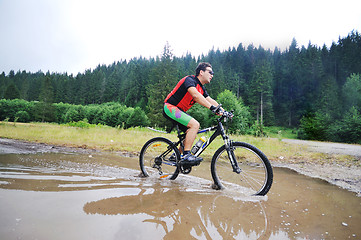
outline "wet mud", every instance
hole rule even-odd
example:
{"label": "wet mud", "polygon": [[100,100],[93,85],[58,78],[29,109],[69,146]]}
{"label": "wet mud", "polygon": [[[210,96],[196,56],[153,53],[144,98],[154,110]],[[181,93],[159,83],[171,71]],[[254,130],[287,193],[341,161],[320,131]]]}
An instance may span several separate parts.
{"label": "wet mud", "polygon": [[78,152],[59,153],[0,154],[0,239],[350,239],[361,239],[361,199],[355,194],[321,180],[308,177],[285,168],[274,168],[274,183],[268,195],[264,197],[248,196],[237,189],[229,189],[218,191],[211,188],[210,162],[206,160],[192,171],[190,175],[181,175],[174,181],[163,179],[154,180],[139,177],[138,158],[93,152]]}

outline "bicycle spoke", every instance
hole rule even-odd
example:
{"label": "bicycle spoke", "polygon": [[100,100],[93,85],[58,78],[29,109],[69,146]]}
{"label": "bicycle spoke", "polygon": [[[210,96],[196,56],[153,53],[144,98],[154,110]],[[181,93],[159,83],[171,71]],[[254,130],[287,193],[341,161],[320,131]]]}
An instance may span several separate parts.
{"label": "bicycle spoke", "polygon": [[249,187],[255,190],[259,189],[264,183],[264,180],[260,180],[253,177],[247,174],[243,174],[241,177],[245,180],[244,181],[248,183]]}

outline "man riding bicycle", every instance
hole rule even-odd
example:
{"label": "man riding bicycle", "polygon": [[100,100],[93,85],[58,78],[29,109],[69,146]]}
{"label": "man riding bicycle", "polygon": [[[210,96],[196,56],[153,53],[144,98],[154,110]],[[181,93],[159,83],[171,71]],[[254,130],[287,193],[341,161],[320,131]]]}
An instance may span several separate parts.
{"label": "man riding bicycle", "polygon": [[214,74],[211,64],[203,62],[196,67],[196,75],[186,76],[180,80],[173,90],[169,94],[165,99],[163,113],[165,117],[180,124],[181,129],[187,133],[184,142],[184,150],[181,163],[192,165],[198,165],[203,159],[200,157],[195,157],[190,151],[195,139],[200,126],[198,121],[186,113],[195,103],[197,103],[211,110],[213,113],[218,114],[219,108],[215,107],[219,105],[216,101],[209,96],[203,85],[210,83]]}

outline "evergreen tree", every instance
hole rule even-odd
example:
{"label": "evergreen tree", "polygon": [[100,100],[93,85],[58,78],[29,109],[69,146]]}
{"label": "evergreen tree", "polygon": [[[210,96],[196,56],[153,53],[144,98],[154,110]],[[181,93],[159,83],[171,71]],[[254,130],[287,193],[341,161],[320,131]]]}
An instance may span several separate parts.
{"label": "evergreen tree", "polygon": [[149,67],[143,59],[136,60],[132,60],[129,64],[129,73],[127,77],[127,81],[126,86],[128,90],[126,92],[125,105],[133,107],[138,106],[144,109],[146,108],[144,104],[146,99],[147,99],[147,95],[145,87],[148,83]]}
{"label": "evergreen tree", "polygon": [[351,76],[347,78],[346,82],[342,89],[344,102],[344,109],[348,110],[352,107],[354,107],[361,111],[361,74],[351,74]]}
{"label": "evergreen tree", "polygon": [[14,70],[12,70],[8,73],[10,74],[8,75],[10,79],[13,79],[15,77],[15,73]]}
{"label": "evergreen tree", "polygon": [[270,63],[266,61],[261,61],[255,68],[250,86],[249,101],[252,105],[251,106],[251,112],[256,116],[257,122],[262,125],[265,123],[268,125],[272,124],[274,120],[273,110],[272,103],[272,99],[273,95],[272,88],[273,75]]}
{"label": "evergreen tree", "polygon": [[318,99],[315,104],[317,107],[317,112],[319,112],[322,114],[327,114],[331,116],[331,118],[336,119],[341,116],[340,115],[341,109],[341,105],[338,88],[337,89],[336,79],[331,76],[327,76],[321,84],[320,96],[316,99]]}
{"label": "evergreen tree", "polygon": [[280,51],[276,48],[273,55],[274,69],[273,94],[273,105],[274,113],[276,117],[276,121],[275,124],[279,126],[291,126],[290,112],[289,107],[290,107],[288,89],[289,89],[288,84],[288,79],[284,76],[286,75],[285,66],[287,66],[287,62],[284,55],[282,55]]}
{"label": "evergreen tree", "polygon": [[4,98],[7,99],[11,100],[12,99],[16,99],[20,98],[20,93],[18,89],[14,83],[15,82],[11,82],[6,89],[4,94]]}
{"label": "evergreen tree", "polygon": [[43,122],[51,122],[55,120],[55,110],[53,105],[52,105],[54,97],[54,92],[50,79],[51,78],[47,75],[44,80],[39,97],[40,101],[36,106],[35,109],[35,114],[40,121]]}
{"label": "evergreen tree", "polygon": [[[335,78],[325,76],[324,69],[322,62],[322,52],[315,46],[310,43],[307,49],[303,48],[300,53],[300,63],[302,74],[300,78],[300,85],[302,89],[303,101],[298,107],[303,110],[310,109],[318,109],[322,107],[317,104],[321,102],[315,99],[320,99],[320,91],[322,91],[324,82],[330,81]],[[328,86],[327,84],[324,86]]]}
{"label": "evergreen tree", "polygon": [[5,72],[2,72],[0,75],[0,99],[4,97],[4,93],[7,85],[6,83],[7,79],[5,75]]}
{"label": "evergreen tree", "polygon": [[303,110],[300,110],[299,105],[303,103],[303,95],[301,89],[302,89],[300,85],[300,80],[302,76],[302,72],[300,64],[299,54],[300,54],[299,50],[297,46],[297,42],[294,38],[289,49],[285,54],[285,62],[284,60],[285,65],[283,68],[283,77],[286,82],[287,86],[287,93],[285,101],[287,104],[288,126],[294,126],[298,124],[300,118],[304,112]]}
{"label": "evergreen tree", "polygon": [[166,97],[175,86],[178,80],[177,77],[178,77],[176,69],[176,66],[173,61],[173,55],[170,48],[169,44],[167,43],[164,48],[163,54],[161,59],[157,66],[155,66],[151,76],[151,83],[147,86],[148,94],[148,116],[152,125],[155,126],[165,126],[168,121],[163,117],[162,113],[164,104],[164,100]]}
{"label": "evergreen tree", "polygon": [[44,80],[39,97],[39,100],[48,103],[53,103],[54,97],[54,90],[49,76],[47,75]]}
{"label": "evergreen tree", "polygon": [[340,123],[340,128],[339,133],[341,142],[356,143],[361,144],[361,111],[358,111],[356,107],[351,107],[349,111],[347,111],[342,120]]}

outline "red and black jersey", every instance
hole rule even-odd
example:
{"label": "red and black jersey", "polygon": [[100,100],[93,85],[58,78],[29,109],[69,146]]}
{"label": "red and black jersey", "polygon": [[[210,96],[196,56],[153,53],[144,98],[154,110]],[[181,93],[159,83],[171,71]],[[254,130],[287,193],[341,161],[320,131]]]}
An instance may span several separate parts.
{"label": "red and black jersey", "polygon": [[195,102],[192,97],[188,90],[189,87],[195,87],[199,93],[200,92],[205,98],[209,96],[206,90],[197,77],[193,76],[186,76],[180,80],[176,86],[166,98],[164,102],[175,106],[179,108],[185,112],[191,108],[194,104]]}

